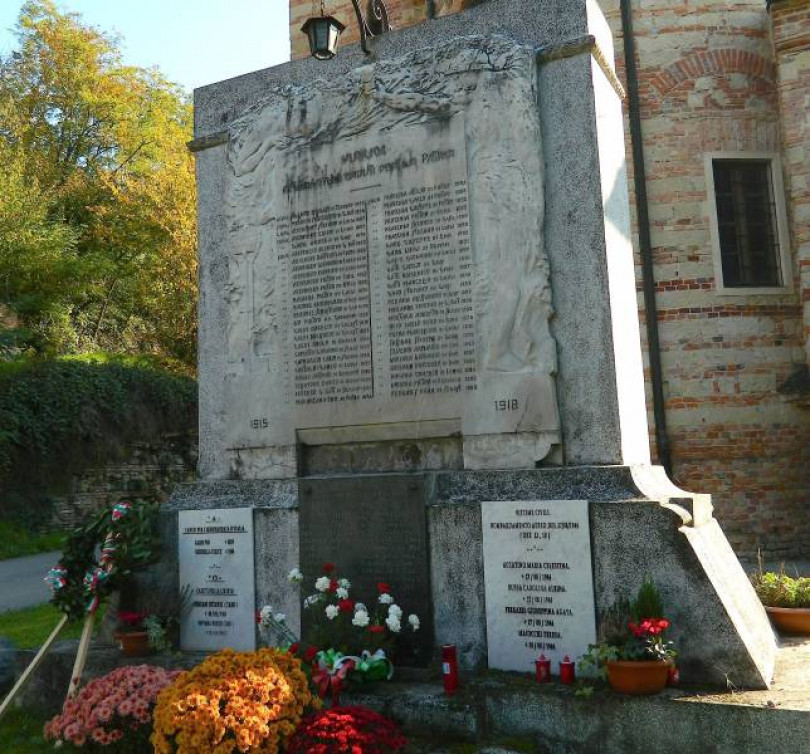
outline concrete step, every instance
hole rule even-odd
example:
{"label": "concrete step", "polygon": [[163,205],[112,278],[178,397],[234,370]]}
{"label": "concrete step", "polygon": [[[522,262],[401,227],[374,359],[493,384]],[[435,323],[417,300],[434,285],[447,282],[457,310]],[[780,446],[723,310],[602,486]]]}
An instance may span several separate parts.
{"label": "concrete step", "polygon": [[[342,695],[342,704],[364,704],[400,722],[407,735],[415,737],[411,749],[414,754],[441,754],[531,751],[547,754],[630,754],[655,751],[722,754],[810,753],[810,639],[785,639],[778,655],[775,682],[768,691],[739,691],[731,689],[724,693],[702,689],[670,688],[652,697],[627,697],[595,683],[590,697],[578,696],[575,687],[553,683],[539,686],[528,676],[490,671],[463,684],[455,697],[446,697],[440,682],[413,681],[361,686]],[[59,642],[25,694],[24,703],[58,710],[66,690],[77,642]],[[89,656],[86,678],[101,675],[120,665],[147,662],[168,667],[191,667],[201,660],[201,655],[168,655],[124,659],[116,649],[94,647]]]}

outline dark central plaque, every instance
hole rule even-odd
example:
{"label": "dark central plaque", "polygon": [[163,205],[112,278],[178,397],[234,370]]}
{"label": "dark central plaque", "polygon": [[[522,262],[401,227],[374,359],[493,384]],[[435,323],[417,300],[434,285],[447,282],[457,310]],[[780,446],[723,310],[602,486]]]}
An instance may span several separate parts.
{"label": "dark central plaque", "polygon": [[[396,601],[403,611],[402,628],[395,662],[400,665],[425,666],[430,660],[433,636],[426,519],[423,478],[419,476],[387,475],[377,477],[314,479],[300,482],[300,566],[309,589],[326,562],[334,563],[338,574],[352,580],[351,598],[366,603],[371,611],[378,600],[377,582],[389,583]],[[409,613],[417,613],[421,622],[421,629],[414,634],[406,619]],[[304,610],[302,615],[306,632],[308,611]]]}

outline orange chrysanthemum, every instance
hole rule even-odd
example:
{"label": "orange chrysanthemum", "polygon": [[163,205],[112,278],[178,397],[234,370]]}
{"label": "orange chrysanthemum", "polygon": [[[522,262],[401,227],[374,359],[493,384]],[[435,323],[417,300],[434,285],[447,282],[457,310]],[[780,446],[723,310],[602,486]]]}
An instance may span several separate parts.
{"label": "orange chrysanthemum", "polygon": [[159,695],[154,716],[154,731],[151,739],[156,754],[196,754],[203,751],[231,754],[237,752],[255,752],[265,754],[276,754],[295,730],[307,707],[318,707],[319,701],[313,698],[299,660],[288,653],[272,649],[262,649],[254,653],[240,653],[226,649],[208,658],[195,668],[183,674]]}

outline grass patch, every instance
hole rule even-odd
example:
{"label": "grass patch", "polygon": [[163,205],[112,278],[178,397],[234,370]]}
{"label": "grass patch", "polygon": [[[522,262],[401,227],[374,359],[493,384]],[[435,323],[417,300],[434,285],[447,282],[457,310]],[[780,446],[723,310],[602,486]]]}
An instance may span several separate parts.
{"label": "grass patch", "polygon": [[53,743],[45,742],[42,735],[43,725],[49,718],[38,711],[25,708],[11,708],[0,722],[0,751],[12,754],[38,754],[46,752],[54,753]]}
{"label": "grass patch", "polygon": [[17,522],[0,520],[0,560],[14,558],[62,549],[65,536],[65,532],[34,533],[29,531]]}
{"label": "grass patch", "polygon": [[[41,646],[56,626],[61,618],[61,613],[48,602],[39,606],[0,613],[0,636],[9,639],[18,649],[31,649]],[[75,639],[80,637],[83,624],[78,621],[67,625],[60,634],[59,639]],[[101,616],[96,617],[96,627],[100,624]],[[0,751],[9,751],[1,747]]]}

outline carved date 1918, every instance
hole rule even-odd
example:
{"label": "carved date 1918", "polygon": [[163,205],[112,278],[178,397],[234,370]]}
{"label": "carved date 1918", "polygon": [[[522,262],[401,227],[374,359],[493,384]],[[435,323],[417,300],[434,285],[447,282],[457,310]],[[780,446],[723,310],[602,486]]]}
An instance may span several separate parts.
{"label": "carved date 1918", "polygon": [[518,398],[509,398],[507,399],[502,399],[493,401],[496,411],[517,411],[519,406]]}

